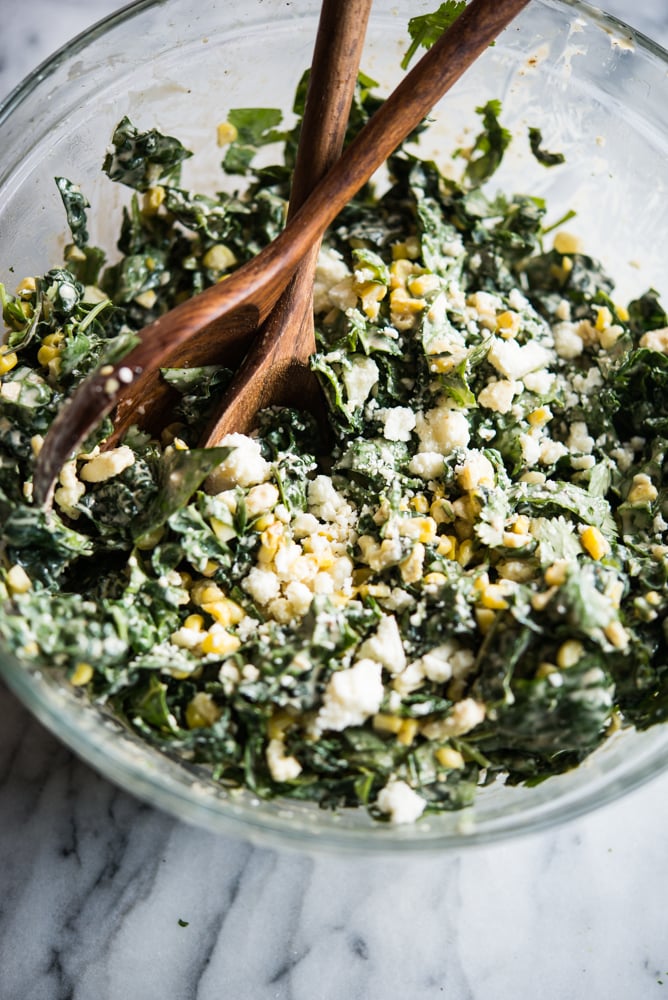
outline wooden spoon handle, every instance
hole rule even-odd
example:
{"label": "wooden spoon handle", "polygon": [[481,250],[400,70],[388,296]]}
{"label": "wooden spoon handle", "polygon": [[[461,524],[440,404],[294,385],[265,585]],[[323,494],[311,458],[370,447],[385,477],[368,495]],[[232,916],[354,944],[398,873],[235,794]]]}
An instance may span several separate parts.
{"label": "wooden spoon handle", "polygon": [[415,129],[443,95],[530,0],[473,0],[399,85],[291,219],[280,235],[266,248],[226,279],[176,307],[145,329],[139,344],[120,362],[86,379],[58,414],[47,435],[33,474],[33,495],[37,504],[46,503],[62,465],[123,396],[149,409],[156,396],[157,371],[164,364],[202,364],[211,346],[211,324],[216,323],[216,341],[238,347],[266,318],[310,248],[319,241],[334,218],[409,133]]}
{"label": "wooden spoon handle", "polygon": [[[302,407],[317,402],[309,398],[318,390],[317,381],[306,366],[315,349],[313,318],[313,283],[320,243],[319,239],[304,258],[264,324],[224,395],[200,443],[204,447],[216,446],[227,433],[251,431],[258,411],[269,405],[284,404],[300,399]],[[314,50],[287,215],[289,220],[339,157],[343,148],[372,0],[323,0]]]}

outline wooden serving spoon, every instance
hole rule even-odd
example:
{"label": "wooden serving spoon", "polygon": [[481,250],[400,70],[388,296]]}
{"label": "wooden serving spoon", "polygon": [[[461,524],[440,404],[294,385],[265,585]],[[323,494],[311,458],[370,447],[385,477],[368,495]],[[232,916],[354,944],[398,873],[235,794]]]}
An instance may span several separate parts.
{"label": "wooden serving spoon", "polygon": [[59,470],[115,405],[117,434],[157,414],[166,390],[159,371],[162,366],[185,367],[241,359],[247,350],[249,336],[264,323],[305,257],[320,240],[330,223],[403,140],[420,124],[433,106],[530,0],[472,0],[465,10],[405,77],[295,213],[275,240],[222,282],[208,288],[168,312],[141,331],[139,344],[118,362],[103,366],[80,385],[53,421],[36,462],[32,495],[39,506],[49,503]]}
{"label": "wooden serving spoon", "polygon": [[[238,371],[220,401],[200,443],[202,447],[215,447],[226,434],[234,431],[244,433],[252,430],[258,412],[270,405],[295,405],[312,410],[317,408],[321,391],[308,362],[316,349],[313,313],[313,285],[320,244],[318,239],[303,260],[254,340]],[[323,0],[311,67],[288,209],[288,221],[339,157],[344,143],[372,0]]]}

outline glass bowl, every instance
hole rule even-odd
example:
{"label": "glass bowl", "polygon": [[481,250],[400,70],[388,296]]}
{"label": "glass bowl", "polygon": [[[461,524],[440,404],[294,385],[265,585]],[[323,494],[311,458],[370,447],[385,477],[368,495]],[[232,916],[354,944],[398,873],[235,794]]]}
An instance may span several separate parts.
{"label": "glass bowl", "polygon": [[[188,163],[184,183],[201,190],[220,176],[214,128],[230,108],[256,105],[289,108],[296,83],[310,60],[319,15],[316,0],[292,4],[277,0],[140,0],[72,41],[19,86],[0,107],[0,278],[9,284],[60,262],[66,237],[64,215],[53,177],[62,175],[82,185],[96,210],[90,216],[91,241],[112,248],[121,197],[102,176],[101,163],[114,126],[127,113],[139,128],[156,127],[179,138],[199,155]],[[539,126],[546,147],[566,153],[566,165],[556,172],[542,169],[522,145],[511,149],[493,182],[499,189],[528,192],[545,198],[555,222],[573,208],[578,214],[568,225],[616,279],[620,301],[652,287],[666,296],[668,248],[668,54],[612,18],[577,0],[535,0],[435,109],[428,143],[442,163],[475,126],[475,108],[496,97],[503,101],[503,125],[518,133]],[[373,823],[362,810],[332,813],[299,802],[261,801],[245,790],[231,793],[210,782],[206,772],[153,750],[49,670],[33,670],[0,650],[0,670],[8,685],[47,727],[102,774],[134,794],[188,822],[264,844],[368,852],[424,852],[499,840],[568,820],[618,796],[660,772],[668,763],[668,726],[644,732],[621,731],[577,769],[530,788],[495,784],[480,790],[474,807],[400,827]],[[362,68],[386,89],[399,79],[409,18],[434,8],[433,0],[400,0],[374,5]]]}

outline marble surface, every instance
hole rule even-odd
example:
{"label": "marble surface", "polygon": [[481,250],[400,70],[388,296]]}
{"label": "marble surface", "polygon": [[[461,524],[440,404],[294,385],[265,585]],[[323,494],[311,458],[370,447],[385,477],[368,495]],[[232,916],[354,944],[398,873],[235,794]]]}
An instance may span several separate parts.
{"label": "marble surface", "polygon": [[[534,1000],[641,1000],[668,996],[668,911],[664,902],[668,875],[668,776],[663,776],[595,814],[517,842],[414,861],[307,855],[262,849],[188,827],[120,791],[76,759],[33,719],[9,692],[0,685],[0,1000],[382,1000]],[[90,23],[121,7],[115,0],[22,0],[0,0],[0,98],[52,51]],[[607,0],[607,9],[664,44],[668,44],[667,0]]]}

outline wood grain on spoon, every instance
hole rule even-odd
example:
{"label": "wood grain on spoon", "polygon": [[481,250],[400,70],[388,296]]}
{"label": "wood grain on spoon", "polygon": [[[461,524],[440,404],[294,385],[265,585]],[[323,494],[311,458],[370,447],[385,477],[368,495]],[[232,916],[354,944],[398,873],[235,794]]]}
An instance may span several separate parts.
{"label": "wood grain on spoon", "polygon": [[142,419],[159,405],[165,387],[159,375],[161,366],[190,366],[220,361],[230,351],[239,352],[250,334],[264,322],[304,258],[349,201],[501,31],[526,6],[530,0],[474,0],[405,77],[352,142],[273,242],[222,282],[207,289],[162,316],[140,333],[140,343],[120,361],[104,367],[84,381],[57,415],[47,435],[36,464],[33,482],[33,495],[37,504],[48,504],[56,478],[65,461],[81,446],[95,426],[117,405],[117,423],[121,430]]}
{"label": "wood grain on spoon", "polygon": [[[260,330],[247,355],[219,404],[200,445],[213,447],[229,432],[247,432],[252,429],[258,412],[269,405],[298,405],[313,410],[320,390],[316,378],[309,368],[309,359],[315,351],[313,311],[313,285],[320,244],[319,239],[308,252]],[[323,0],[311,67],[288,210],[288,221],[338,158],[343,148],[372,0]]]}

